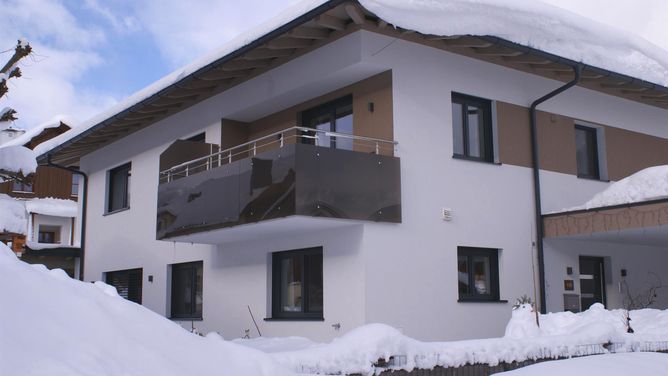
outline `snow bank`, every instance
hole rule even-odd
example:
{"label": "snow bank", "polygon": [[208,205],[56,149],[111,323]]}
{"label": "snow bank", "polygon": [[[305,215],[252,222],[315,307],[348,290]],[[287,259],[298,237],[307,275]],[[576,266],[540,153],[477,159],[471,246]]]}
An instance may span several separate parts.
{"label": "snow bank", "polygon": [[76,201],[52,198],[42,198],[40,199],[33,199],[25,202],[26,211],[29,213],[34,213],[53,216],[64,217],[76,217],[78,212],[78,205]]}
{"label": "snow bank", "polygon": [[0,230],[3,232],[7,232],[27,235],[27,215],[23,201],[17,200],[5,194],[0,194]]}
{"label": "snow bank", "polygon": [[[510,0],[502,2],[490,0],[360,0],[362,5],[383,19],[397,26],[429,34],[442,35],[488,35],[495,36],[574,60],[662,85],[668,87],[668,52],[639,37],[626,34],[616,29],[551,5],[531,0]],[[267,22],[237,37],[220,48],[173,72],[64,134],[38,145],[35,150],[39,156],[94,126],[148,98],[200,69],[256,40],[326,2],[322,0],[304,0],[290,7]]]}
{"label": "snow bank", "polygon": [[497,374],[507,376],[533,376],[537,375],[546,376],[590,376],[594,375],[617,376],[642,375],[643,376],[664,376],[668,367],[668,355],[655,353],[622,353],[618,354],[610,354],[587,357],[568,359],[541,363],[511,371]]}
{"label": "snow bank", "polygon": [[532,359],[545,359],[607,353],[609,343],[615,343],[614,351],[655,350],[668,349],[668,311],[647,309],[631,312],[632,324],[635,334],[627,334],[623,310],[605,310],[601,304],[595,304],[589,310],[577,314],[565,312],[540,315],[540,328],[536,325],[535,314],[530,305],[524,305],[514,311],[503,338],[445,342],[422,342],[403,335],[400,331],[384,324],[371,324],[357,328],[330,342],[320,344],[293,337],[279,338],[238,339],[233,342],[268,352],[277,361],[294,372],[324,374],[341,374],[360,373],[366,375],[378,374],[388,368],[410,370],[415,368],[430,369],[436,366],[455,367],[476,363],[494,365],[504,362],[522,361]]}
{"label": "snow bank", "polygon": [[0,149],[0,169],[9,172],[20,172],[25,176],[35,172],[37,167],[36,154],[31,150],[22,146],[7,146],[3,145]]}
{"label": "snow bank", "polygon": [[94,284],[81,282],[71,279],[60,269],[49,271],[41,265],[29,265],[22,262],[5,246],[0,243],[0,295],[5,303],[0,311],[0,375],[48,375],[52,376],[103,375],[199,375],[286,375],[291,374],[262,352],[240,346],[229,342],[205,338],[188,332],[176,324],[141,306],[120,298],[112,287],[100,282]]}
{"label": "snow bank", "polygon": [[583,206],[570,209],[568,210],[587,209],[616,205],[634,203],[651,200],[664,198],[668,198],[668,165],[663,165],[646,168],[612,184],[605,190],[597,194],[590,200],[586,202]]}

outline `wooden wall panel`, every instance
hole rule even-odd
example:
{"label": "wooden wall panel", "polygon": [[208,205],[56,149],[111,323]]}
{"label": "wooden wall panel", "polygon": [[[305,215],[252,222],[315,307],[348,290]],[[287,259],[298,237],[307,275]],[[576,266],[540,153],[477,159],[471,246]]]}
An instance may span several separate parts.
{"label": "wooden wall panel", "polygon": [[[596,125],[603,129],[609,178],[615,182],[644,168],[668,163],[668,139],[603,125]],[[576,123],[586,125],[591,122],[580,122],[576,119],[566,116],[538,111],[537,116],[541,169],[575,175],[577,171],[574,128]],[[501,163],[528,167],[532,167],[530,136],[529,109],[524,107],[497,101],[497,125],[499,137],[499,154]]]}

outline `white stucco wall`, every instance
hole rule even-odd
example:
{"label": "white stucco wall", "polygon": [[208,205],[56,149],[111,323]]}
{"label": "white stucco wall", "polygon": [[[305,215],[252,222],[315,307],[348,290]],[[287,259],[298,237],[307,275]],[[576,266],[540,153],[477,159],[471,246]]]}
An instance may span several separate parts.
{"label": "white stucco wall", "polygon": [[[202,331],[219,330],[227,339],[243,335],[244,328],[254,330],[246,306],[250,304],[265,336],[298,335],[324,340],[366,322],[384,322],[402,329],[406,334],[426,340],[484,337],[502,334],[513,300],[524,294],[533,295],[534,280],[532,270],[534,230],[531,170],[523,167],[481,163],[452,159],[452,142],[450,92],[454,91],[526,106],[561,83],[411,43],[361,31],[348,36],[168,118],[82,158],[81,169],[90,174],[86,280],[100,279],[105,271],[144,267],[143,305],[161,314],[167,314],[167,272],[169,263],[204,260],[204,321],[194,324]],[[174,139],[187,137],[206,129],[206,142],[219,142],[221,117],[250,121],[389,69],[393,70],[394,136],[399,143],[396,155],[401,158],[403,223],[396,225],[374,223],[215,246],[155,241],[158,168],[159,155]],[[314,246],[324,246],[325,322],[290,322],[264,321],[270,310],[269,260],[271,252]],[[589,121],[668,137],[664,111],[577,87],[540,108]],[[458,303],[456,264],[457,245],[500,248],[500,293],[510,303]],[[542,172],[545,211],[581,204],[608,183],[593,182],[558,173]],[[107,169],[132,161],[130,210],[103,216]],[[441,219],[441,208],[452,208],[454,220],[447,222]],[[342,323],[341,332],[334,331],[331,324]],[[149,275],[154,275],[153,283],[146,282]]]}

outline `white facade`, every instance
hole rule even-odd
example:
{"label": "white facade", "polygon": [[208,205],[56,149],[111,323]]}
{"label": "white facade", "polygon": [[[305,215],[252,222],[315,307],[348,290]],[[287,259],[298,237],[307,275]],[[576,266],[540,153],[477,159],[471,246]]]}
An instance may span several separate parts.
{"label": "white facade", "polygon": [[[453,91],[528,107],[533,100],[559,87],[562,83],[405,41],[363,31],[355,32],[83,157],[80,169],[89,175],[88,211],[85,280],[101,280],[108,271],[143,268],[143,305],[162,315],[169,315],[169,264],[203,260],[203,321],[192,324],[201,332],[217,331],[227,338],[243,336],[245,328],[255,332],[247,307],[251,307],[264,336],[300,335],[318,340],[329,339],[364,323],[383,322],[399,328],[408,335],[425,341],[501,336],[515,299],[525,294],[533,296],[536,284],[535,269],[532,174],[530,168],[453,159],[450,97]],[[175,139],[184,138],[205,130],[207,142],[219,142],[221,118],[251,121],[387,70],[392,70],[394,137],[398,144],[395,155],[401,159],[402,224],[396,224],[304,218],[281,219],[234,230],[235,236],[216,245],[176,243],[155,240],[159,156]],[[314,246],[323,246],[324,321],[263,321],[271,315],[271,252]],[[540,109],[592,122],[668,138],[666,111],[577,87],[543,104]],[[457,246],[499,248],[500,302],[478,303],[458,302],[457,273]],[[579,179],[571,175],[542,171],[544,212],[554,211],[583,203],[609,183]],[[130,209],[105,216],[107,170],[131,161]],[[558,306],[560,274],[549,274],[548,309],[564,310]],[[557,249],[547,245],[546,268],[553,264],[573,266]],[[623,249],[606,252],[600,242],[590,249],[616,259],[613,268],[620,268],[616,256],[625,257]],[[646,250],[656,262],[668,262],[665,245]],[[289,220],[299,225],[290,231],[273,231]],[[443,221],[441,209],[452,208],[452,221]]]}

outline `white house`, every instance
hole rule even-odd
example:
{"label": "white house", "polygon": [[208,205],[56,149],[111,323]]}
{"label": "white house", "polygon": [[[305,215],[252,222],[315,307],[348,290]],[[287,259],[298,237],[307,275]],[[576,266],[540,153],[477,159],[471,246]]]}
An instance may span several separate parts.
{"label": "white house", "polygon": [[[522,18],[522,9],[504,13],[469,9],[410,9],[385,1],[331,1],[297,5],[281,17],[147,88],[80,127],[39,147],[40,159],[79,168],[88,175],[85,268],[85,280],[104,280],[118,287],[124,296],[198,331],[218,331],[228,339],[256,332],[251,313],[264,336],[300,335],[323,341],[365,323],[383,321],[422,341],[500,336],[516,299],[525,294],[536,298],[544,311],[582,310],[597,299],[612,309],[622,304],[622,268],[630,288],[640,290],[649,270],[668,281],[666,221],[655,223],[651,242],[637,229],[626,238],[554,232],[541,215],[580,205],[612,183],[646,167],[668,163],[668,82],[651,54],[618,35],[561,14]],[[616,38],[642,61],[654,61],[659,68],[652,70],[623,65],[613,52],[605,59],[606,45],[596,45]],[[536,143],[531,138],[530,104],[573,80],[573,86],[540,104],[536,116]],[[535,26],[546,19],[564,21],[559,37]],[[540,211],[536,212],[532,151],[537,151]],[[668,299],[660,294],[657,306],[668,307]],[[588,38],[567,40],[584,29]],[[603,264],[605,275],[588,271]],[[521,33],[528,28],[536,33],[533,39]],[[578,57],[567,51],[592,51]],[[553,53],[566,43],[563,55]],[[468,25],[462,19],[479,20]]]}

